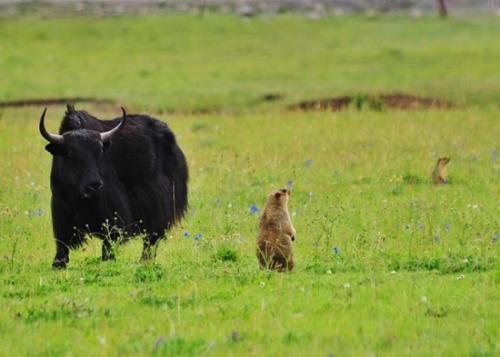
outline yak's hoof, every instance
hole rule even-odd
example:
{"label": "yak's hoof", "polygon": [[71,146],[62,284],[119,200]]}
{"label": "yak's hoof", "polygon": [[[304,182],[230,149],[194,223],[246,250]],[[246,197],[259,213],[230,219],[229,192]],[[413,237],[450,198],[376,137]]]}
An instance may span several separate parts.
{"label": "yak's hoof", "polygon": [[110,255],[106,256],[102,256],[102,261],[116,261],[116,259],[115,255]]}
{"label": "yak's hoof", "polygon": [[54,260],[54,262],[52,264],[52,268],[55,269],[66,269],[66,261],[64,260]]}
{"label": "yak's hoof", "polygon": [[142,255],[140,260],[141,260],[142,263],[149,263],[154,262],[155,258],[150,255]]}

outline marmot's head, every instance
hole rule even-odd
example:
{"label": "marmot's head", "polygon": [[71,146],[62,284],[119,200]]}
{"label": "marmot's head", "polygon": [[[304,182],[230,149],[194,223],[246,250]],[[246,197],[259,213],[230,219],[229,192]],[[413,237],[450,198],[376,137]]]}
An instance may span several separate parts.
{"label": "marmot's head", "polygon": [[442,167],[448,164],[450,160],[450,158],[446,157],[441,157],[443,158],[439,158],[437,164],[438,162],[438,165],[442,166]]}
{"label": "marmot's head", "polygon": [[286,189],[279,189],[273,191],[269,193],[268,198],[268,203],[270,204],[284,206],[286,207],[288,203],[288,198],[290,194],[290,191]]}

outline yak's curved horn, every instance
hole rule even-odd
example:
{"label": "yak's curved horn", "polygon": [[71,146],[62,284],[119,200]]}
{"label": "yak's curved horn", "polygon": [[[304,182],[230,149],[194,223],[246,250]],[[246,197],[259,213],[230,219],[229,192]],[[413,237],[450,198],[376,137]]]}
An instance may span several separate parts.
{"label": "yak's curved horn", "polygon": [[114,128],[108,131],[100,133],[101,138],[102,142],[104,142],[109,141],[116,132],[124,125],[126,120],[127,114],[124,108],[122,107],[121,107],[123,115],[122,118],[121,122]]}
{"label": "yak's curved horn", "polygon": [[50,143],[63,145],[64,143],[64,138],[62,135],[56,134],[52,134],[50,133],[46,130],[44,121],[47,109],[47,106],[44,110],[40,119],[39,128],[41,134],[46,140],[50,142]]}

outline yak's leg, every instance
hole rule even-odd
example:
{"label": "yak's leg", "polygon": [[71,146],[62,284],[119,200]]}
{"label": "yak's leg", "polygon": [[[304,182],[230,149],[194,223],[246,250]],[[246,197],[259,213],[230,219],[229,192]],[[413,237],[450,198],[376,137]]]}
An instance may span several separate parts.
{"label": "yak's leg", "polygon": [[78,246],[83,239],[84,234],[74,228],[75,224],[69,210],[65,207],[61,206],[53,197],[51,204],[53,229],[56,246],[56,254],[52,264],[52,267],[56,269],[64,269],[69,261],[69,249],[74,246]]}
{"label": "yak's leg", "polygon": [[72,234],[68,234],[70,238],[66,239],[66,235],[59,234],[61,232],[56,231],[56,239],[55,237],[56,245],[56,254],[51,267],[58,269],[65,269],[67,264],[69,261],[69,254],[70,246],[77,246],[81,244],[80,242],[83,242],[84,238],[84,234],[75,231],[74,230]]}
{"label": "yak's leg", "polygon": [[157,249],[158,241],[163,237],[164,233],[160,234],[156,233],[151,233],[153,234],[148,234],[144,237],[143,250],[142,256],[141,259],[143,261],[153,261],[156,257],[156,253]]}
{"label": "yak's leg", "polygon": [[117,245],[123,243],[125,240],[125,231],[116,227],[113,227],[106,232],[107,233],[100,236],[103,241],[102,248],[102,261],[116,260],[115,255]]}
{"label": "yak's leg", "polygon": [[109,239],[105,239],[103,240],[102,249],[102,261],[115,260],[114,248],[113,245],[112,241]]}
{"label": "yak's leg", "polygon": [[67,264],[69,261],[69,249],[65,243],[61,242],[56,239],[56,254],[52,264],[53,269],[65,269]]}

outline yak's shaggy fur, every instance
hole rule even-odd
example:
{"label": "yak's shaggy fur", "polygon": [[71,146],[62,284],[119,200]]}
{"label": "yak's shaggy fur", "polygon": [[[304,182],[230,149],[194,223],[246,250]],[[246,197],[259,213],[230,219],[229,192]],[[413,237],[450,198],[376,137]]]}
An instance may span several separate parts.
{"label": "yak's shaggy fur", "polygon": [[[103,239],[102,260],[113,259],[111,243],[125,236],[144,234],[143,260],[153,256],[156,244],[170,227],[184,215],[188,203],[187,194],[188,169],[186,161],[173,133],[165,123],[146,115],[127,115],[123,117],[104,121],[96,118],[85,111],[78,111],[69,105],[58,132],[64,137],[64,145],[50,143],[46,149],[53,154],[51,177],[53,227],[57,250],[52,266],[63,269],[69,260],[69,249],[80,246],[87,235],[93,235]],[[121,120],[126,120],[109,142],[103,142],[98,134],[118,126]],[[93,184],[97,190],[88,190]]]}

